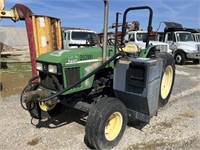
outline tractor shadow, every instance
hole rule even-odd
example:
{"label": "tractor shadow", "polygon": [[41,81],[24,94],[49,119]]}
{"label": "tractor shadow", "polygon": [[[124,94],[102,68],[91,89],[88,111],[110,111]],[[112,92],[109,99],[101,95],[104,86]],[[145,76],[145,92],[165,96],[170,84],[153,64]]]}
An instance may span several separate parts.
{"label": "tractor shadow", "polygon": [[35,126],[37,128],[47,128],[51,129],[58,128],[71,123],[74,122],[75,122],[83,126],[85,126],[86,122],[85,116],[86,118],[87,114],[78,110],[65,106],[62,107],[61,113],[53,117],[45,119],[38,120],[33,118],[31,120],[31,124]]}
{"label": "tractor shadow", "polygon": [[[63,106],[62,111],[60,114],[51,118],[39,120],[32,118],[31,120],[31,124],[35,126],[37,128],[44,128],[53,129],[58,128],[64,126],[73,122],[75,122],[83,126],[87,125],[86,124],[86,121],[87,113],[85,113],[81,111],[71,108],[72,107]],[[127,126],[132,128],[136,128],[136,129],[140,130],[147,125],[147,123],[139,121],[133,120],[129,122],[128,122]],[[84,138],[84,142],[86,146],[90,149],[94,149],[94,147],[90,145],[89,141],[88,140],[85,134]]]}
{"label": "tractor shadow", "polygon": [[148,123],[147,122],[143,122],[138,120],[132,120],[128,122],[127,126],[133,128],[140,130],[142,130]]}
{"label": "tractor shadow", "polygon": [[[31,120],[31,124],[35,126],[37,128],[47,128],[51,129],[58,128],[64,126],[73,122],[75,122],[83,126],[87,125],[86,124],[87,116],[88,114],[84,112],[80,111],[76,109],[70,108],[72,107],[63,106],[61,110],[61,113],[53,117],[45,119],[36,119],[32,118]],[[140,130],[145,127],[148,123],[137,120],[129,120],[129,122],[127,124],[128,127],[131,127]]]}

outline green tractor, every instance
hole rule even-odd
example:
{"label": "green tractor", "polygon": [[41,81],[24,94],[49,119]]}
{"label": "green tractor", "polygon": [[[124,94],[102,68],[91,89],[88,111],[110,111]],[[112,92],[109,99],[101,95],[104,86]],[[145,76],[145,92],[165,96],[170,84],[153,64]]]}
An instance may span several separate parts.
{"label": "green tractor", "polygon": [[[170,54],[164,53],[160,53],[158,49],[154,46],[149,45],[149,35],[146,40],[146,49],[141,50],[135,45],[127,47],[123,41],[126,33],[126,17],[128,12],[134,10],[149,10],[148,36],[153,28],[151,26],[153,13],[151,8],[147,6],[141,7],[133,7],[129,8],[124,12],[121,38],[121,42],[107,42],[107,33],[104,29],[104,40],[103,47],[100,46],[60,50],[40,55],[37,59],[37,70],[39,74],[37,77],[33,77],[22,93],[21,98],[22,106],[30,113],[31,117],[39,119],[51,117],[60,113],[61,107],[65,105],[84,112],[88,114],[85,129],[85,138],[91,147],[98,149],[109,149],[117,145],[124,133],[128,121],[137,120],[148,123],[151,117],[156,115],[159,107],[163,106],[167,103],[173,88],[175,73],[174,59]],[[105,15],[104,28],[107,29],[108,2],[105,0]]]}

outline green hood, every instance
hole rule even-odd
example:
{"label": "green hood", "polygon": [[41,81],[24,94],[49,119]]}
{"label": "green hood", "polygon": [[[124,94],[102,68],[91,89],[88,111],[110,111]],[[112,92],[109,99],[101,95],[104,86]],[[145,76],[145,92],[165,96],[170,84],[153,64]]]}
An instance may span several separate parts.
{"label": "green hood", "polygon": [[58,63],[64,65],[71,64],[82,61],[94,59],[98,59],[100,62],[102,59],[102,49],[99,47],[85,47],[83,48],[78,48],[72,49],[60,50],[47,53],[45,53],[41,55],[37,58],[37,61],[40,61],[52,63]]}

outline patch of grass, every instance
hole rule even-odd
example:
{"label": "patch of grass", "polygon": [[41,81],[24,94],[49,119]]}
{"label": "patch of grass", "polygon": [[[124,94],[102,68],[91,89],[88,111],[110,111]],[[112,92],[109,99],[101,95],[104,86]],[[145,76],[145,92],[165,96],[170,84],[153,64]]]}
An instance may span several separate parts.
{"label": "patch of grass", "polygon": [[31,71],[31,63],[9,63],[1,62],[1,64],[0,71],[3,72],[20,72]]}

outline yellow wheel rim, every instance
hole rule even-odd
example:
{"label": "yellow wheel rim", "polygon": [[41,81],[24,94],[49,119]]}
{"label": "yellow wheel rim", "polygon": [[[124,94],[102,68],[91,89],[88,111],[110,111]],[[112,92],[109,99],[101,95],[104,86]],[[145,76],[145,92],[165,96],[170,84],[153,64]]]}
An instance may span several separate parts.
{"label": "yellow wheel rim", "polygon": [[171,89],[172,84],[173,80],[173,71],[172,66],[168,65],[170,66],[167,66],[164,72],[161,83],[161,95],[162,99],[166,99]]}
{"label": "yellow wheel rim", "polygon": [[123,122],[123,118],[121,114],[122,113],[117,112],[114,112],[109,118],[105,127],[105,131],[104,131],[106,139],[109,141],[111,141],[115,139],[117,137],[121,130]]}
{"label": "yellow wheel rim", "polygon": [[49,111],[53,109],[56,105],[57,104],[50,104],[43,102],[39,102],[39,107],[44,111]]}

